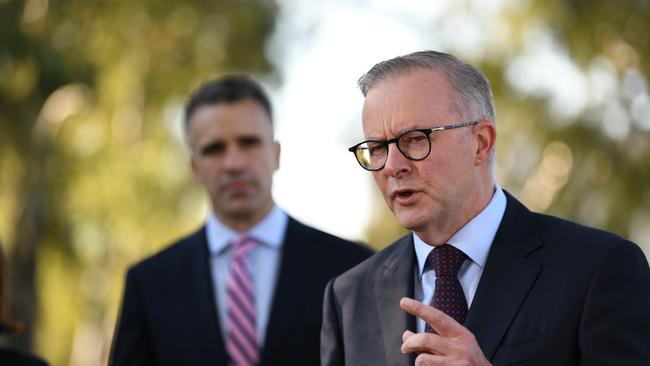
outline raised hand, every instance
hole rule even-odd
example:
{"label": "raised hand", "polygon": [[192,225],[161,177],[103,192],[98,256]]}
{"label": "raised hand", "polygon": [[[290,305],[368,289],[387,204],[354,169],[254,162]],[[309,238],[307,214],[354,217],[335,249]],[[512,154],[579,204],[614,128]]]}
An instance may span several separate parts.
{"label": "raised hand", "polygon": [[402,336],[403,343],[401,349],[402,353],[417,353],[415,366],[442,365],[466,365],[478,366],[491,365],[485,357],[473,334],[466,328],[444,313],[430,306],[409,298],[401,298],[400,307],[408,313],[422,319],[433,327],[436,333],[414,333],[407,330]]}

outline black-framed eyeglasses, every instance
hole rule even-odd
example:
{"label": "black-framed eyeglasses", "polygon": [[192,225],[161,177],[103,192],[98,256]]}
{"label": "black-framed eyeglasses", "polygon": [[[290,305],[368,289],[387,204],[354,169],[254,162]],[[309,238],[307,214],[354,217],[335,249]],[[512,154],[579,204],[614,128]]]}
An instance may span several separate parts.
{"label": "black-framed eyeglasses", "polygon": [[405,132],[395,138],[383,141],[379,140],[366,140],[347,149],[353,153],[361,167],[369,171],[377,171],[383,169],[386,163],[388,155],[388,146],[394,142],[403,156],[410,160],[419,161],[427,158],[431,151],[431,142],[430,137],[431,133],[446,130],[476,125],[479,121],[470,121],[449,125],[430,128],[414,129]]}

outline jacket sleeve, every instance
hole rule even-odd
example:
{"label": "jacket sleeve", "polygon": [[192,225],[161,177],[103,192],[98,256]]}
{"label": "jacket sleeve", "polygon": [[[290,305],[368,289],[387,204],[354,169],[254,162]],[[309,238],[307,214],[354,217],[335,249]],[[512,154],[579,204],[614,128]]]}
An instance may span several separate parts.
{"label": "jacket sleeve", "polygon": [[114,335],[109,361],[109,366],[118,366],[127,365],[131,366],[148,365],[154,364],[151,347],[151,342],[146,321],[144,304],[142,300],[142,293],[137,278],[137,273],[134,268],[127,272],[124,296],[121,312]]}
{"label": "jacket sleeve", "polygon": [[344,356],[344,347],[342,339],[340,319],[339,318],[339,305],[334,292],[334,278],[328,282],[325,291],[323,309],[323,321],[321,331],[321,366],[334,366],[345,365]]}
{"label": "jacket sleeve", "polygon": [[650,269],[644,254],[636,244],[621,239],[612,245],[602,257],[592,276],[585,302],[581,319],[579,339],[582,365],[650,365]]}

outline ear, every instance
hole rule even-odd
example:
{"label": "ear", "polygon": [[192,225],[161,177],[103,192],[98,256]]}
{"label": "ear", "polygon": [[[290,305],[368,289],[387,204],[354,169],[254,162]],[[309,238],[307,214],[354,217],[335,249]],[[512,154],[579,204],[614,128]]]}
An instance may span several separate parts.
{"label": "ear", "polygon": [[489,159],[495,148],[496,140],[496,127],[494,122],[487,120],[482,120],[475,126],[475,130],[477,141],[475,156],[475,165],[478,166],[488,163]]}
{"label": "ear", "polygon": [[281,146],[279,142],[278,141],[274,141],[273,144],[275,169],[276,171],[278,170],[280,166],[280,162]]}

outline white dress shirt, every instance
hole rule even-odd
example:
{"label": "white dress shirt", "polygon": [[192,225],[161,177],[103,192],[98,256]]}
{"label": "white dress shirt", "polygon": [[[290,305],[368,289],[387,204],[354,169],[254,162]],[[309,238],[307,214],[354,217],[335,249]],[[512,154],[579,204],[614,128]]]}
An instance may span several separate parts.
{"label": "white dress shirt", "polygon": [[[259,243],[247,254],[246,260],[252,274],[255,291],[256,328],[258,344],[262,346],[264,344],[267,326],[281,260],[281,249],[283,244],[288,222],[288,215],[275,204],[270,213],[261,221],[246,233]],[[226,298],[226,282],[230,272],[230,265],[232,254],[231,240],[239,233],[220,222],[214,215],[210,213],[206,226],[206,232],[210,256],[211,272],[213,281],[217,307],[222,333],[227,338],[226,321],[227,317]]]}
{"label": "white dress shirt", "polygon": [[[506,206],[506,198],[501,188],[497,186],[491,200],[485,208],[451,237],[447,243],[463,251],[468,257],[460,268],[458,277],[463,289],[467,303],[470,308],[493,241],[504,214]],[[426,260],[433,247],[413,233],[414,246],[418,262],[418,281],[416,281],[414,292],[415,298],[426,304],[430,304],[435,290],[436,273],[433,269],[429,268],[424,272]],[[424,332],[425,322],[417,317],[416,322],[418,332]]]}

